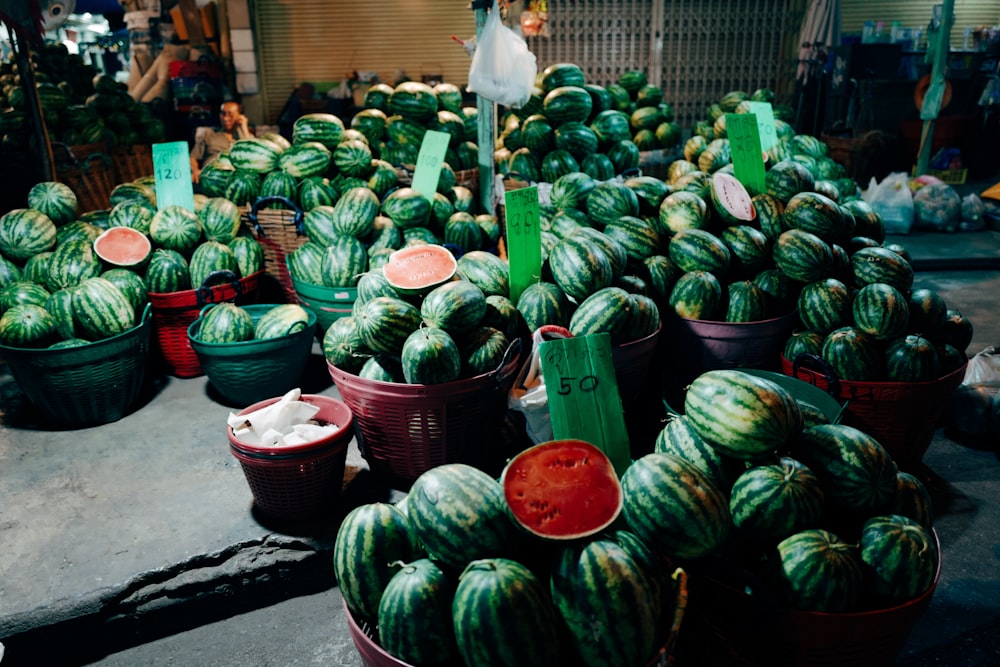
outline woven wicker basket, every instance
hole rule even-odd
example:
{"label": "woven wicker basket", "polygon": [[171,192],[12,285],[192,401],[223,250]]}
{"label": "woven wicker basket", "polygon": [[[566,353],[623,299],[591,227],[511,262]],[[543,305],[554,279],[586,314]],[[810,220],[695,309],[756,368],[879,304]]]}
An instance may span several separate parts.
{"label": "woven wicker basket", "polygon": [[[267,277],[277,282],[282,292],[284,303],[297,303],[296,292],[286,262],[287,255],[301,246],[308,240],[303,231],[303,212],[293,201],[281,196],[259,197],[244,214],[245,223],[249,226],[255,238],[262,247],[264,256],[264,271]],[[282,208],[266,208],[271,204],[279,204]]]}
{"label": "woven wicker basket", "polygon": [[152,152],[152,145],[142,144],[114,147],[111,152],[112,160],[117,183],[131,182],[140,178],[154,175]]}
{"label": "woven wicker basket", "polygon": [[57,143],[52,145],[56,164],[57,179],[71,188],[77,197],[80,211],[90,211],[110,208],[110,195],[117,183],[113,162],[105,142],[100,143],[72,146]]}

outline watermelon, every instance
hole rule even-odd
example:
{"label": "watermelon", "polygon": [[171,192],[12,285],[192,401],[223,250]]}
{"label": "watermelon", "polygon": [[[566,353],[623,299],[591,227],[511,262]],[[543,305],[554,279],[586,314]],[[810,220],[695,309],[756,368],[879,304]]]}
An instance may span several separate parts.
{"label": "watermelon", "polygon": [[239,276],[246,277],[263,270],[264,266],[264,258],[263,249],[257,240],[248,236],[237,236],[227,243],[233,253],[236,260]]}
{"label": "watermelon", "polygon": [[264,340],[282,337],[304,330],[315,323],[315,315],[298,304],[279,304],[263,313],[256,322],[254,328],[254,339]]}
{"label": "watermelon", "polygon": [[630,340],[629,332],[631,301],[629,293],[619,287],[610,286],[598,290],[589,295],[580,303],[571,316],[568,328],[575,337],[600,333],[608,333],[614,345]]}
{"label": "watermelon", "polygon": [[342,120],[334,114],[326,113],[308,113],[299,117],[293,125],[293,144],[315,141],[332,150],[340,143],[345,128]]}
{"label": "watermelon", "polygon": [[264,174],[277,169],[280,150],[275,144],[259,137],[249,137],[243,139],[239,139],[233,143],[228,152],[229,159],[235,169]]}
{"label": "watermelon", "polygon": [[725,542],[731,530],[731,520],[726,495],[695,465],[675,455],[655,452],[641,457],[630,465],[621,479],[624,501],[622,514],[630,529],[653,550],[662,555],[682,560],[700,558],[713,552]]}
{"label": "watermelon", "polygon": [[897,473],[897,483],[896,492],[893,498],[883,511],[888,513],[902,515],[912,519],[926,528],[931,529],[934,524],[934,517],[933,502],[929,491],[924,483],[916,476],[900,469]]}
{"label": "watermelon", "polygon": [[197,339],[204,343],[235,343],[254,339],[254,323],[253,318],[248,311],[235,304],[227,302],[223,302],[213,306],[201,315],[199,324],[197,328]]}
{"label": "watermelon", "polygon": [[345,516],[338,529],[333,549],[333,567],[337,583],[349,610],[359,618],[377,622],[380,602],[385,588],[402,563],[411,562],[418,557],[418,544],[411,533],[407,516],[393,505],[381,502],[358,505]]}
{"label": "watermelon", "polygon": [[897,515],[879,515],[868,518],[862,526],[860,542],[861,558],[866,566],[866,589],[880,607],[890,607],[913,600],[933,586],[938,573],[940,556],[936,540],[930,530],[908,517]]}
{"label": "watermelon", "polygon": [[379,296],[359,305],[355,310],[353,317],[355,321],[359,337],[366,347],[376,352],[399,355],[407,338],[420,327],[421,317],[418,308],[412,304],[395,297]]}
{"label": "watermelon", "polygon": [[362,274],[368,270],[368,255],[362,242],[351,236],[336,236],[324,251],[320,264],[320,269],[322,276],[322,284],[327,287],[354,287]]}
{"label": "watermelon", "polygon": [[761,271],[773,266],[770,242],[765,234],[755,227],[748,225],[734,225],[725,227],[719,235],[720,239],[730,251],[730,273],[735,277],[741,276],[752,278]]}
{"label": "watermelon", "polygon": [[420,311],[423,321],[430,326],[442,329],[455,336],[460,335],[479,325],[486,311],[486,296],[478,286],[468,281],[459,280],[446,283],[435,288],[425,295],[420,305]]}
{"label": "watermelon", "polygon": [[396,114],[421,123],[426,123],[434,117],[438,110],[438,100],[431,86],[422,82],[412,81],[404,81],[395,86],[388,100],[388,113]]}
{"label": "watermelon", "polygon": [[533,332],[542,326],[549,324],[564,327],[568,326],[572,311],[571,305],[565,293],[554,282],[540,281],[528,285],[522,292],[518,299],[516,306],[524,321],[529,331]]}
{"label": "watermelon", "polygon": [[947,312],[947,304],[940,294],[930,288],[918,288],[911,291],[907,300],[907,308],[909,316],[906,332],[915,333],[927,338],[936,339],[943,329]]}
{"label": "watermelon", "polygon": [[50,218],[40,211],[30,208],[12,209],[0,217],[0,255],[17,264],[21,264],[35,254],[52,250],[56,244],[56,226]]}
{"label": "watermelon", "polygon": [[124,293],[129,300],[137,314],[142,313],[144,305],[149,301],[147,288],[142,276],[128,269],[116,268],[104,271],[100,276],[110,281]]}
{"label": "watermelon", "polygon": [[846,542],[833,533],[822,529],[813,528],[801,531],[779,542],[772,567],[770,580],[782,601],[788,606],[799,610],[832,613],[853,611],[860,599],[864,580],[864,567],[857,547]]}
{"label": "watermelon", "polygon": [[620,513],[623,500],[621,486],[612,464],[604,452],[588,442],[570,439],[550,441],[533,446],[521,452],[506,464],[500,480],[510,513],[518,525],[533,535],[552,540],[572,540],[594,535],[612,524]]}
{"label": "watermelon", "polygon": [[446,664],[459,659],[452,621],[452,604],[455,591],[455,580],[429,559],[422,558],[401,565],[385,586],[378,608],[378,634],[380,646],[398,660],[411,664]]}
{"label": "watermelon", "polygon": [[220,197],[209,197],[198,211],[197,215],[201,223],[205,238],[223,243],[228,243],[236,237],[241,227],[241,213],[239,208],[230,200]]}
{"label": "watermelon", "polygon": [[668,195],[662,200],[658,209],[658,217],[662,227],[670,233],[674,234],[689,229],[703,229],[708,226],[707,204],[703,198],[694,193],[686,191],[676,191]]}
{"label": "watermelon", "polygon": [[262,196],[266,190],[265,186],[274,174],[282,174],[292,179],[276,176],[275,181],[282,186],[275,193],[292,199],[298,179],[323,175],[328,169],[333,159],[333,153],[326,145],[318,141],[303,141],[297,142],[278,156],[277,165],[278,171],[272,171],[267,177],[262,185]]}
{"label": "watermelon", "polygon": [[813,190],[815,179],[806,167],[802,164],[793,160],[781,160],[775,164],[767,171],[765,176],[767,192],[786,205],[792,197],[800,192]]}
{"label": "watermelon", "polygon": [[891,250],[883,247],[866,247],[855,252],[850,258],[851,273],[855,284],[859,288],[865,285],[878,282],[889,284],[904,294],[909,293],[913,283],[913,270],[910,263]]}
{"label": "watermelon", "polygon": [[792,456],[808,466],[820,480],[828,501],[835,507],[857,511],[872,511],[884,506],[893,499],[896,492],[898,468],[890,456],[874,437],[853,427],[842,424],[823,424],[803,430],[792,452]]}
{"label": "watermelon", "polygon": [[27,197],[28,207],[44,214],[57,226],[61,226],[75,219],[79,210],[79,206],[77,197],[73,190],[65,184],[57,181],[44,181],[36,184],[30,188]]}
{"label": "watermelon", "polygon": [[800,291],[797,302],[799,316],[804,326],[808,329],[823,336],[836,329],[852,324],[852,309],[853,301],[852,294],[844,283],[834,278],[827,278],[805,284]]}
{"label": "watermelon", "polygon": [[152,293],[168,293],[186,290],[191,287],[188,263],[184,256],[175,250],[159,248],[154,250],[146,267],[145,280],[148,291]]}
{"label": "watermelon", "polygon": [[39,348],[46,347],[58,337],[57,320],[43,305],[32,303],[20,303],[7,308],[0,317],[0,345],[21,348]]}
{"label": "watermelon", "polygon": [[684,459],[698,467],[721,490],[728,491],[742,468],[735,460],[724,456],[714,447],[705,442],[692,427],[687,416],[670,414],[666,424],[656,437],[654,443],[654,452],[672,454]]}
{"label": "watermelon", "polygon": [[511,339],[500,330],[490,326],[483,325],[474,328],[458,339],[462,370],[460,374],[463,377],[476,377],[494,371],[503,363],[510,344]]}
{"label": "watermelon", "polygon": [[114,267],[133,268],[142,267],[148,259],[152,250],[151,242],[145,234],[135,229],[128,227],[110,227],[94,240],[93,247],[96,254],[105,264]]}
{"label": "watermelon", "polygon": [[113,283],[105,278],[95,277],[83,280],[74,290],[71,303],[75,326],[78,336],[93,341],[101,340],[121,334],[133,327],[136,319],[136,313],[129,298]]}
{"label": "watermelon", "polygon": [[698,320],[717,320],[722,312],[722,305],[723,293],[720,281],[712,272],[696,270],[683,273],[675,282],[670,292],[669,305],[680,317]]}
{"label": "watermelon", "polygon": [[410,527],[414,535],[425,547],[429,556],[452,567],[460,568],[477,559],[499,557],[513,552],[519,541],[519,529],[509,515],[502,487],[498,481],[477,468],[461,463],[447,463],[427,470],[414,480],[408,496],[407,511]]}
{"label": "watermelon", "polygon": [[403,248],[392,253],[387,264],[382,267],[383,274],[389,284],[401,294],[424,294],[438,286],[452,280],[458,268],[458,262],[448,249],[438,245],[428,244]]}
{"label": "watermelon", "polygon": [[614,276],[611,262],[603,250],[592,240],[580,236],[561,240],[550,251],[547,263],[555,284],[567,295],[580,302],[600,289],[610,286]]}
{"label": "watermelon", "polygon": [[591,667],[605,667],[609,665],[643,665],[655,653],[662,603],[658,596],[659,590],[650,582],[654,575],[641,560],[637,561],[628,550],[617,541],[608,537],[578,542],[561,548],[557,554],[550,579],[553,602],[569,630],[580,665]]}
{"label": "watermelon", "polygon": [[217,241],[204,241],[197,246],[192,253],[188,265],[190,281],[193,286],[211,285],[220,276],[216,275],[220,272],[227,272],[237,276],[239,269],[234,251],[227,245]]}
{"label": "watermelon", "polygon": [[668,248],[669,258],[684,272],[703,271],[711,273],[720,278],[725,277],[729,270],[731,259],[730,251],[717,235],[703,229],[687,229],[675,233],[671,239]]}
{"label": "watermelon", "polygon": [[821,351],[821,355],[839,379],[855,381],[880,381],[884,374],[884,362],[882,352],[876,340],[853,326],[847,326],[832,330],[825,338]]}
{"label": "watermelon", "polygon": [[901,336],[906,329],[909,319],[909,309],[907,297],[894,287],[886,283],[879,282],[867,284],[857,291],[853,301],[853,323],[856,328],[878,340],[885,341]]}
{"label": "watermelon", "polygon": [[773,247],[773,257],[775,265],[791,279],[808,283],[831,276],[834,264],[833,253],[830,245],[814,234],[798,229],[790,229],[781,233],[776,240]]}
{"label": "watermelon", "polygon": [[561,649],[557,614],[546,586],[533,572],[519,562],[505,558],[473,559],[461,573],[452,606],[453,625],[460,653],[465,664],[487,667],[547,667],[558,664],[561,658]]}
{"label": "watermelon", "polygon": [[729,282],[728,289],[727,311],[724,318],[726,322],[753,322],[765,320],[767,311],[767,296],[764,290],[750,280]]}
{"label": "watermelon", "polygon": [[403,374],[407,383],[425,385],[452,382],[459,378],[462,367],[460,352],[454,338],[443,329],[432,327],[422,327],[410,333],[403,343],[401,350],[401,359]]}
{"label": "watermelon", "polygon": [[[322,346],[325,359],[331,364],[349,373],[357,373],[374,353],[364,345],[359,333],[353,316],[349,315],[334,320],[328,327],[322,339]],[[402,375],[400,370],[400,382],[402,382]]]}
{"label": "watermelon", "polygon": [[488,296],[492,295],[509,296],[510,290],[510,283],[509,267],[506,261],[498,256],[483,250],[474,250],[464,253],[457,261],[456,273],[459,277],[476,285]]}
{"label": "watermelon", "polygon": [[754,466],[746,470],[734,481],[730,494],[730,509],[734,524],[749,540],[760,543],[778,542],[802,530],[818,525],[823,513],[824,494],[818,478],[807,466],[792,458],[784,456],[776,463]]}
{"label": "watermelon", "polygon": [[159,247],[175,251],[188,256],[200,242],[203,236],[203,230],[201,222],[195,213],[179,205],[169,205],[159,210],[154,216],[150,224],[150,237]]}
{"label": "watermelon", "polygon": [[81,239],[67,241],[58,245],[47,262],[48,274],[45,281],[46,286],[52,291],[63,288],[76,286],[82,281],[99,275],[102,270],[102,264],[95,252],[94,247],[89,240]]}
{"label": "watermelon", "polygon": [[892,340],[886,345],[885,358],[886,379],[891,382],[928,382],[936,379],[941,376],[941,364],[937,348],[927,339],[914,334],[900,336]]}

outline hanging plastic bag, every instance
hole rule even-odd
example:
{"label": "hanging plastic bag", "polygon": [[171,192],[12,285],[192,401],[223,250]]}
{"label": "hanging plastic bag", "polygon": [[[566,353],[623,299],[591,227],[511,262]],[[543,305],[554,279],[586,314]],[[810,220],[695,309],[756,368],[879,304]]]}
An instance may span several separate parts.
{"label": "hanging plastic bag", "polygon": [[539,349],[542,341],[573,337],[565,328],[554,325],[544,325],[533,332],[531,354],[520,369],[508,395],[508,408],[523,413],[526,421],[526,434],[536,444],[552,440],[552,429],[546,390],[539,357]]}
{"label": "hanging plastic bag", "polygon": [[535,83],[537,71],[536,56],[531,53],[523,39],[501,23],[499,6],[495,0],[477,41],[468,76],[468,90],[500,104],[514,108],[520,108],[530,99]]}
{"label": "hanging plastic bag", "polygon": [[909,186],[909,176],[904,172],[890,173],[880,184],[872,177],[868,189],[862,193],[862,198],[871,205],[873,209],[881,215],[887,234],[908,234],[912,229],[914,222],[914,205],[912,195]]}

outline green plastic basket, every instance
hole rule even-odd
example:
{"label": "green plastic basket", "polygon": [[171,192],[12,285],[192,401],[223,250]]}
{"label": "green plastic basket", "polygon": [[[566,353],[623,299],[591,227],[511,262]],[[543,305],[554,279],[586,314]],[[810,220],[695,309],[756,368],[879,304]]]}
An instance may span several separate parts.
{"label": "green plastic basket", "polygon": [[[307,309],[309,318],[305,329],[273,339],[255,340],[232,343],[205,343],[197,338],[204,315],[216,304],[210,304],[204,308],[188,329],[188,337],[209,382],[225,400],[237,405],[249,405],[268,398],[279,396],[296,387],[310,357],[316,328],[316,315]],[[280,304],[252,304],[240,306],[249,312],[255,324],[264,313]]]}
{"label": "green plastic basket", "polygon": [[299,304],[315,313],[318,322],[317,335],[321,338],[332,323],[343,317],[351,315],[357,295],[357,289],[353,287],[325,287],[297,280],[292,277],[292,281]]}
{"label": "green plastic basket", "polygon": [[116,336],[82,346],[59,349],[29,349],[0,346],[0,355],[7,364],[12,376],[29,399],[46,416],[46,422],[63,427],[81,427],[110,423],[124,417],[137,401],[144,383],[149,357],[152,326],[152,309],[147,304],[140,323],[130,330]]}

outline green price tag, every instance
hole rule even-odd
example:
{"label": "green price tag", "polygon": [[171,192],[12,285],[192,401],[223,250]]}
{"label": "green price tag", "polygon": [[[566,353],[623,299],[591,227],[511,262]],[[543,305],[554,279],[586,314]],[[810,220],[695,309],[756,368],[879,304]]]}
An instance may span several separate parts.
{"label": "green price tag", "polygon": [[632,460],[621,400],[611,356],[610,335],[605,333],[541,342],[539,349],[539,357],[544,379],[554,439],[580,439],[595,445],[609,457],[619,476],[623,475]]}
{"label": "green price tag", "polygon": [[194,212],[194,199],[188,145],[183,141],[152,144],[152,148],[156,198],[158,211],[170,205],[177,205]]}
{"label": "green price tag", "polygon": [[767,102],[750,102],[751,113],[757,117],[757,123],[762,151],[768,151],[778,143],[772,105]]}
{"label": "green price tag", "polygon": [[747,188],[751,195],[766,192],[765,173],[760,137],[758,129],[757,118],[754,114],[726,114],[726,132],[730,142],[735,177]]}
{"label": "green price tag", "polygon": [[540,279],[542,266],[540,218],[537,185],[505,191],[505,202],[506,238],[510,278],[510,299],[515,303],[525,288]]}
{"label": "green price tag", "polygon": [[432,202],[437,188],[444,157],[450,141],[450,135],[446,133],[432,130],[428,130],[425,134],[419,151],[412,183],[412,187]]}

